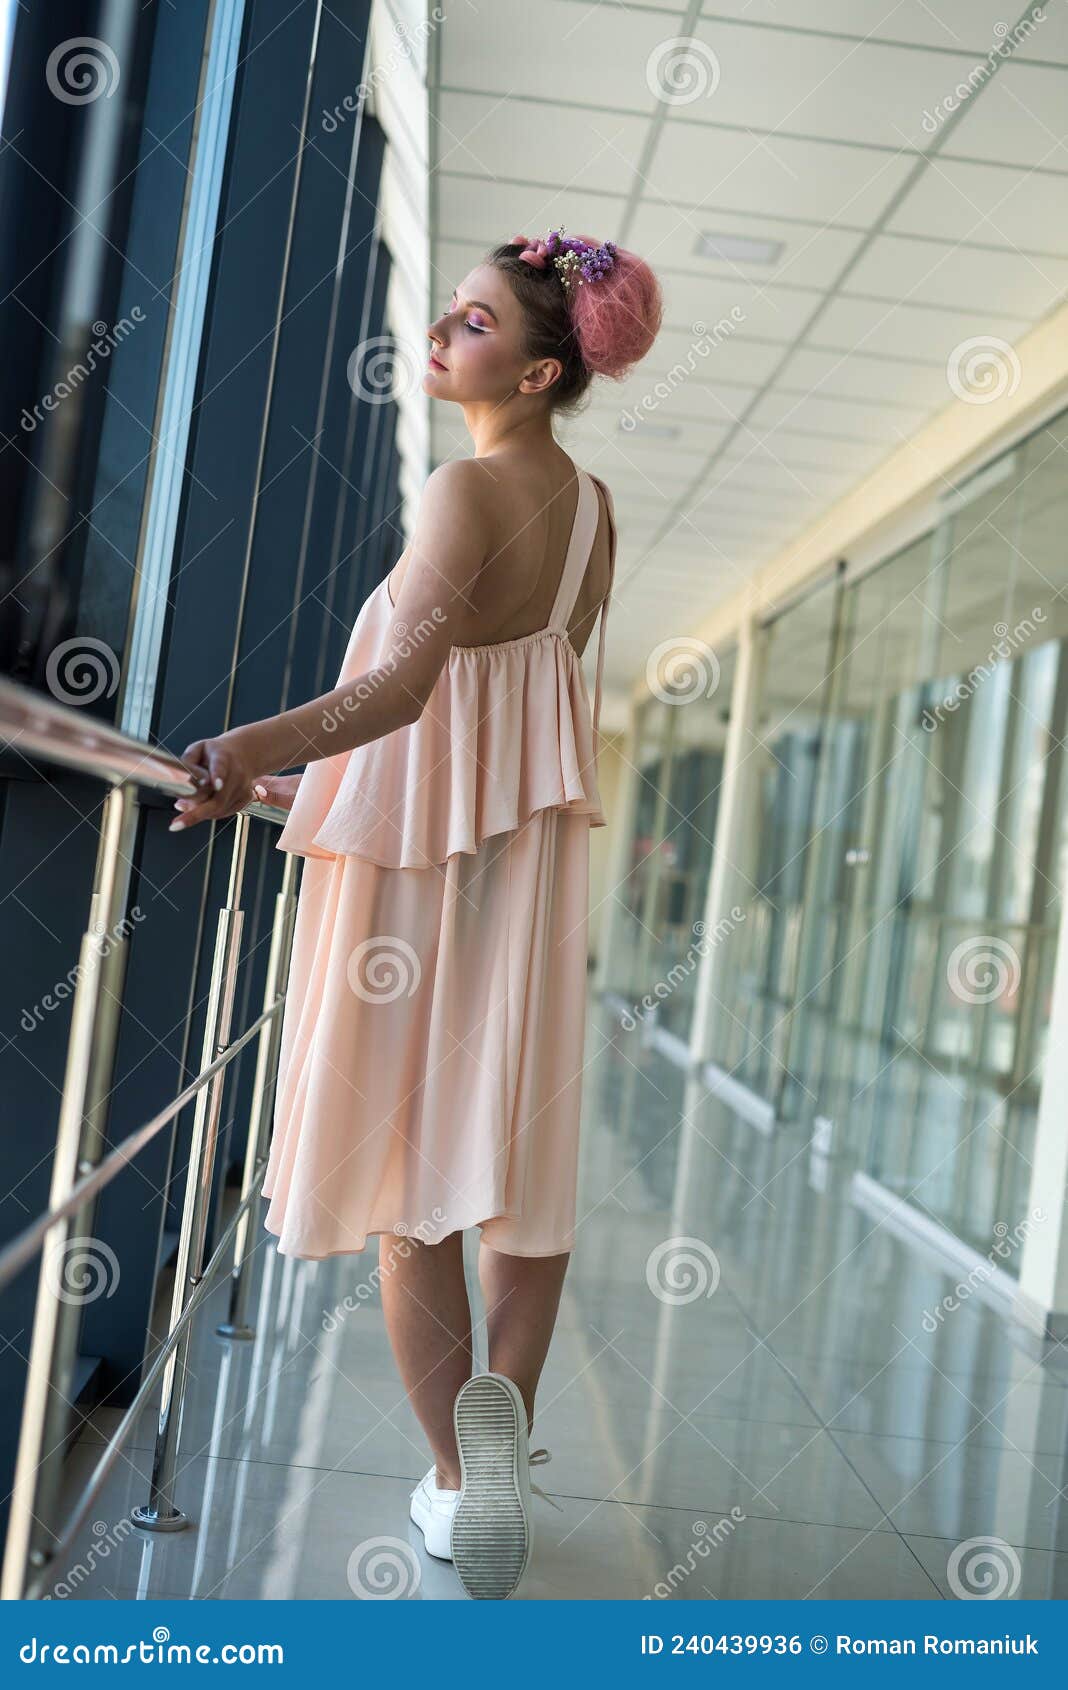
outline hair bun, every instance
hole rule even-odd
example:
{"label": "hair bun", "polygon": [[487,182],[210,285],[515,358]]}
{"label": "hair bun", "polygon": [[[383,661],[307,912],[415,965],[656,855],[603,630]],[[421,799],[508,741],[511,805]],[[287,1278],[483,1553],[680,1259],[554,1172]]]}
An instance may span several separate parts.
{"label": "hair bun", "polygon": [[612,267],[598,280],[573,286],[569,299],[570,311],[583,360],[593,373],[621,381],[650,349],[663,323],[663,299],[660,285],[652,269],[633,252],[617,246]]}

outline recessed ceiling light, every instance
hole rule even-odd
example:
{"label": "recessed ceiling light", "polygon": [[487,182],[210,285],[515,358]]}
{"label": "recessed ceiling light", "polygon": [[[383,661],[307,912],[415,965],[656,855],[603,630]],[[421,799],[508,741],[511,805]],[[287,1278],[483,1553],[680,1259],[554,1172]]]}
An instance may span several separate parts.
{"label": "recessed ceiling light", "polygon": [[784,249],[784,241],[752,238],[732,233],[718,233],[706,231],[699,236],[695,251],[698,256],[733,261],[766,264],[777,262]]}

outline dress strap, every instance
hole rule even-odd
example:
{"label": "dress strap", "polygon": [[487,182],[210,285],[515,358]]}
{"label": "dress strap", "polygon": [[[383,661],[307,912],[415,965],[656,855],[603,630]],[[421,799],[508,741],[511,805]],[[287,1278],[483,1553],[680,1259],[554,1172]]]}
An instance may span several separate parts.
{"label": "dress strap", "polygon": [[579,591],[596,535],[599,516],[599,505],[592,478],[583,469],[578,469],[579,488],[577,505],[567,552],[555,602],[547,626],[551,629],[565,631]]}
{"label": "dress strap", "polygon": [[600,608],[598,649],[596,665],[595,690],[592,718],[595,748],[599,723],[603,684],[606,618],[613,585],[617,546],[617,534],[614,515],[614,504],[610,490],[600,478],[592,477],[604,494],[609,521],[610,538],[609,583]]}

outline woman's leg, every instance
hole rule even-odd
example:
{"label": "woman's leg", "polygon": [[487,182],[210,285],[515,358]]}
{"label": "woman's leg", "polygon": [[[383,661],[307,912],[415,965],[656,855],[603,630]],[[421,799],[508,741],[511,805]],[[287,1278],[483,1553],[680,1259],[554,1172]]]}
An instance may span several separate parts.
{"label": "woman's leg", "polygon": [[506,1254],[481,1243],[478,1258],[479,1276],[486,1309],[489,1370],[503,1374],[517,1383],[526,1403],[529,1433],[533,1427],[535,1393],[553,1333],[565,1274],[571,1256],[567,1253],[537,1257],[522,1257]]}
{"label": "woman's leg", "polygon": [[452,1417],[454,1396],[473,1370],[471,1314],[464,1273],[462,1232],[456,1232],[435,1245],[386,1233],[380,1235],[381,1294],[386,1327],[397,1365],[413,1408],[425,1432],[436,1462],[436,1483],[445,1488],[460,1489],[460,1468]]}

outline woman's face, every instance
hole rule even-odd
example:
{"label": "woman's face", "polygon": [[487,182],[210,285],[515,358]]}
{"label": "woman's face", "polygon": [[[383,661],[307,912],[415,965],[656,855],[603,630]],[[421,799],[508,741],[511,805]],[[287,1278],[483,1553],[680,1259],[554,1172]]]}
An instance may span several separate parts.
{"label": "woman's face", "polygon": [[[532,367],[520,354],[522,320],[520,306],[505,277],[494,266],[484,265],[472,269],[451,294],[447,308],[427,330],[431,342],[428,364],[423,380],[424,390],[435,397],[461,403],[485,401],[496,404],[512,393],[523,377],[542,370],[542,363]],[[533,392],[542,384],[536,378]]]}

